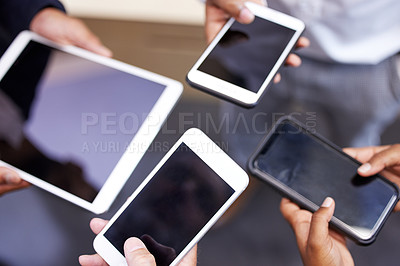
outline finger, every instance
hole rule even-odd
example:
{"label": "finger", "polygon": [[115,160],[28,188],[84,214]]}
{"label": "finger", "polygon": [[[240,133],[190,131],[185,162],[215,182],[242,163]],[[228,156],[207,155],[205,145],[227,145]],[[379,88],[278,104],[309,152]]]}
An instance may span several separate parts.
{"label": "finger", "polygon": [[348,155],[354,158],[356,158],[358,152],[358,148],[343,148],[342,150]]}
{"label": "finger", "polygon": [[91,229],[96,235],[100,233],[107,224],[108,222],[109,221],[105,220],[99,218],[95,218],[90,221],[90,227]]}
{"label": "finger", "polygon": [[141,240],[137,238],[131,237],[125,242],[124,247],[125,257],[129,266],[139,265],[142,266],[156,266],[156,264],[154,256],[149,252],[144,244]]}
{"label": "finger", "polygon": [[374,154],[370,159],[370,160],[358,168],[358,173],[363,176],[369,176],[380,172],[386,168],[389,168],[395,166],[400,166],[400,144],[396,144],[398,145],[393,145],[386,149]]}
{"label": "finger", "polygon": [[319,209],[312,216],[308,240],[308,247],[311,249],[316,250],[326,246],[327,242],[327,239],[329,239],[329,223],[333,215],[335,207],[335,203],[333,199],[328,196],[324,201]]}
{"label": "finger", "polygon": [[400,202],[398,202],[393,210],[393,212],[400,212]]}
{"label": "finger", "polygon": [[81,21],[77,19],[73,19],[71,18],[68,26],[69,28],[67,32],[71,34],[67,36],[70,43],[71,44],[101,55],[108,57],[112,56],[111,50],[104,46],[101,42],[99,38]]}
{"label": "finger", "polygon": [[244,4],[245,1],[231,0],[218,0],[210,1],[210,0],[205,3],[209,5],[214,5],[226,12],[228,15],[234,17],[238,22],[246,24],[251,23],[254,19],[254,15]]}
{"label": "finger", "polygon": [[279,73],[277,73],[274,78],[273,82],[276,84],[280,82],[281,80],[281,74]]}
{"label": "finger", "polygon": [[197,265],[197,243],[185,256],[181,261],[179,264],[179,266],[188,266]]}
{"label": "finger", "polygon": [[95,255],[83,255],[79,256],[79,263],[83,266],[105,266],[109,265],[97,254],[93,254]]}
{"label": "finger", "polygon": [[31,185],[28,182],[24,181],[23,180],[20,184],[16,185],[0,184],[0,196],[1,196],[6,193],[8,193],[25,188]]}
{"label": "finger", "polygon": [[286,198],[282,198],[280,205],[280,210],[283,216],[289,223],[293,228],[292,224],[294,223],[294,219],[296,214],[296,211],[300,210],[300,208],[299,206],[288,199]]}
{"label": "finger", "polygon": [[22,181],[22,180],[16,172],[10,169],[4,167],[0,167],[0,184],[17,185],[21,183]]}
{"label": "finger", "polygon": [[307,239],[308,239],[310,223],[312,214],[309,211],[301,210],[299,206],[287,199],[283,198],[281,202],[280,209],[284,217],[292,228],[294,232],[296,239],[297,244],[299,248],[301,254],[304,254],[307,244]]}
{"label": "finger", "polygon": [[219,8],[213,5],[206,5],[206,17],[205,28],[207,43],[208,44],[211,42],[222,28],[229,18],[229,16],[226,12]]}
{"label": "finger", "polygon": [[359,161],[363,163],[366,162],[371,159],[374,154],[382,151],[390,147],[391,146],[385,145],[387,146],[374,146],[358,148],[344,148],[343,151],[352,157]]}
{"label": "finger", "polygon": [[296,44],[296,48],[298,49],[300,48],[304,48],[310,46],[310,42],[308,38],[301,36],[303,37],[300,37]]}
{"label": "finger", "polygon": [[285,63],[287,66],[296,67],[300,66],[301,64],[301,58],[297,55],[292,53],[291,55],[290,53]]}

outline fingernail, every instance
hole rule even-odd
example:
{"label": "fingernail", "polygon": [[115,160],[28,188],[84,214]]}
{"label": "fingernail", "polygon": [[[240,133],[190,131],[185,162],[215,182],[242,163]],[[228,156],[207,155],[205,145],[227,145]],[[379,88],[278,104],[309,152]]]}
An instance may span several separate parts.
{"label": "fingernail", "polygon": [[362,173],[364,173],[368,172],[371,168],[371,164],[370,163],[366,163],[364,164],[358,168],[358,171]]}
{"label": "fingernail", "polygon": [[80,255],[78,259],[80,264],[83,265],[87,265],[90,261],[90,260],[89,256],[85,255]]}
{"label": "fingernail", "polygon": [[146,247],[143,242],[139,239],[134,237],[130,238],[125,242],[125,250],[126,250],[130,253],[131,253],[139,249],[143,249],[144,247],[146,250]]}
{"label": "fingernail", "polygon": [[111,57],[112,56],[112,52],[111,50],[104,46],[101,46],[97,47],[97,52],[102,55],[107,57]]}
{"label": "fingernail", "polygon": [[334,200],[330,197],[327,197],[322,204],[321,207],[328,208],[332,205],[333,201]]}
{"label": "fingernail", "polygon": [[19,177],[12,173],[6,173],[4,176],[4,178],[7,184],[17,184],[21,182],[19,181],[21,181]]}
{"label": "fingernail", "polygon": [[240,12],[239,14],[239,18],[237,18],[241,21],[239,22],[245,22],[249,23],[254,20],[254,15],[248,8],[244,7],[243,7]]}

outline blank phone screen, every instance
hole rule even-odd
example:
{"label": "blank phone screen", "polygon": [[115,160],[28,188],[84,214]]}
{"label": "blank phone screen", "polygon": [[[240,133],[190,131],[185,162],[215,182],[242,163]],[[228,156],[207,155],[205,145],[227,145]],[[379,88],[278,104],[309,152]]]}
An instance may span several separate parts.
{"label": "blank phone screen", "polygon": [[257,93],[295,33],[294,30],[264,19],[258,17],[250,24],[241,24],[235,21],[216,46],[201,65],[199,66],[198,70],[233,84],[251,91]]}
{"label": "blank phone screen", "polygon": [[107,231],[104,235],[120,253],[124,254],[123,247],[126,240],[131,237],[137,237],[141,239],[149,250],[154,256],[158,265],[169,265],[182,251],[234,193],[234,190],[191,150],[183,143],[164,164]]}
{"label": "blank phone screen", "polygon": [[316,137],[311,135],[291,122],[279,125],[261,153],[256,159],[256,164],[259,169],[271,176],[319,206],[327,196],[332,197],[336,202],[335,216],[358,232],[363,234],[371,231],[392,199],[397,193],[394,187],[377,176],[369,177],[362,177],[357,174],[359,164]]}

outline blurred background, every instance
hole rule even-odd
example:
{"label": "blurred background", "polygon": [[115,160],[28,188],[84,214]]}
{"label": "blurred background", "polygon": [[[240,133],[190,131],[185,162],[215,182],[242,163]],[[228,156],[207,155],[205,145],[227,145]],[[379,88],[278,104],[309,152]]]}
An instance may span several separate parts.
{"label": "blurred background", "polygon": [[[215,98],[191,88],[185,82],[185,75],[206,47],[203,28],[204,16],[204,5],[198,0],[157,0],[149,1],[127,0],[62,0],[69,14],[83,19],[88,25],[114,53],[114,58],[133,65],[155,72],[180,81],[185,85],[183,96],[161,131],[156,138],[155,142],[172,144],[189,128],[198,126],[229,153],[229,143],[224,140],[218,127],[221,102]],[[0,265],[78,265],[78,255],[93,253],[92,243],[94,235],[89,228],[89,220],[95,216],[87,211],[34,187],[4,196],[0,202]],[[199,265],[302,265],[293,233],[279,212],[280,195],[259,181],[252,178],[250,188],[210,232],[199,243]],[[389,219],[375,243],[367,248],[349,243],[357,265],[398,265],[398,256],[394,251],[400,240],[400,215],[394,214]],[[164,155],[166,151],[153,146],[148,151],[109,211],[100,217],[110,218]],[[383,135],[383,143],[400,143],[400,124],[398,119]],[[211,126],[210,121],[214,122],[216,126]]]}

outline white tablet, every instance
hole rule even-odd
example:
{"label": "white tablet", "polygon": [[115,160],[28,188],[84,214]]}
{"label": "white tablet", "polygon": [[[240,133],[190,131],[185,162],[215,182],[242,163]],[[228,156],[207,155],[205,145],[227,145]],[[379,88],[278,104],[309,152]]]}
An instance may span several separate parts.
{"label": "white tablet", "polygon": [[224,99],[248,108],[255,106],[281,67],[292,50],[305,27],[304,23],[298,19],[272,9],[250,2],[246,2],[246,6],[255,14],[255,20],[249,24],[242,24],[231,18],[221,30],[187,74],[187,80],[190,85]]}
{"label": "white tablet", "polygon": [[[22,32],[15,40],[0,60],[0,98],[7,103],[1,107],[11,109],[10,114],[19,114],[23,123],[22,132],[19,132],[16,119],[8,121],[0,121],[0,164],[17,168],[22,178],[31,183],[97,214],[107,210],[149,147],[181,95],[183,88],[179,82],[121,62],[94,54],[76,47],[58,45],[31,32]],[[14,138],[14,142],[6,141]]]}
{"label": "white tablet", "polygon": [[96,251],[109,265],[126,265],[123,248],[125,241],[131,237],[137,237],[141,239],[155,258],[157,265],[176,265],[213,225],[245,189],[248,185],[249,179],[245,171],[239,167],[236,163],[203,133],[198,129],[192,128],[183,135],[165,156],[94,240],[94,247]]}

